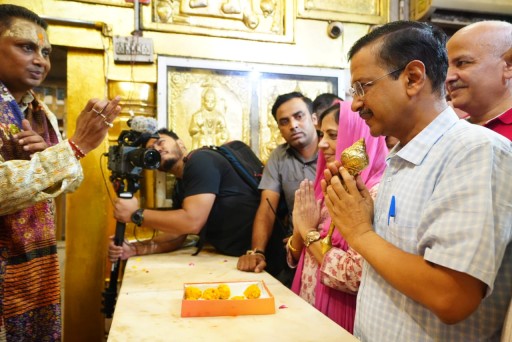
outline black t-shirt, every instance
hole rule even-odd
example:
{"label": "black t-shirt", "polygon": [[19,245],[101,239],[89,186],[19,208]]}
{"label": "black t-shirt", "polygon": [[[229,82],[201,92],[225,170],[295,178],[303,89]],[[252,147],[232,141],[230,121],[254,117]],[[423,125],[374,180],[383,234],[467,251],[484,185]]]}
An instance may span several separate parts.
{"label": "black t-shirt", "polygon": [[182,198],[199,194],[210,193],[215,194],[216,198],[207,221],[201,232],[201,237],[215,247],[218,252],[228,255],[239,256],[251,248],[252,228],[254,219],[261,197],[245,183],[225,158],[217,152],[206,149],[199,149],[190,154],[185,164],[182,182]]}

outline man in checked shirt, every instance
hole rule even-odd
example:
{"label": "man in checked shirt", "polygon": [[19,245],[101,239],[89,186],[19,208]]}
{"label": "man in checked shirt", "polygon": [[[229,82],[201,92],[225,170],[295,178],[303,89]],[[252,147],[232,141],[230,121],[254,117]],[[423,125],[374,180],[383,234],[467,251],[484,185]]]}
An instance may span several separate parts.
{"label": "man in checked shirt", "polygon": [[[326,204],[336,226],[347,241],[366,260],[358,296],[354,335],[364,341],[499,341],[506,312],[512,293],[512,183],[509,176],[512,171],[512,148],[509,140],[489,129],[460,120],[446,102],[444,85],[448,64],[445,46],[446,36],[442,31],[425,23],[415,22],[392,22],[373,31],[355,43],[350,52],[353,102],[352,110],[357,111],[369,126],[372,135],[390,135],[398,138],[399,142],[387,157],[387,168],[381,181],[375,205],[359,177],[353,178],[338,163],[327,172],[323,188],[326,193]],[[342,176],[349,190],[344,190],[340,180]]]}

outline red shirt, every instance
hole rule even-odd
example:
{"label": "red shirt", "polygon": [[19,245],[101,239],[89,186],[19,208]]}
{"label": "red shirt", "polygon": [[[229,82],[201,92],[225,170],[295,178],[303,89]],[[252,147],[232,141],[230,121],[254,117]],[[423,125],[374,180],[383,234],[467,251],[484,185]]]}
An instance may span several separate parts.
{"label": "red shirt", "polygon": [[510,140],[512,140],[512,108],[511,108],[499,116],[487,122],[484,126],[504,136]]}

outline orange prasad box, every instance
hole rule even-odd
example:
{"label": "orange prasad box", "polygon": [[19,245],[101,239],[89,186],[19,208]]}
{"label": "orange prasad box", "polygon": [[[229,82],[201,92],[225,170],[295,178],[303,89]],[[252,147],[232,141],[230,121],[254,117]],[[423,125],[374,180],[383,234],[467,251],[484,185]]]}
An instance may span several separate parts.
{"label": "orange prasad box", "polygon": [[[196,317],[219,316],[257,315],[271,314],[275,314],[275,303],[274,298],[263,281],[237,281],[235,282],[217,282],[195,283],[185,283],[184,288],[181,311],[181,317]],[[244,292],[248,286],[255,284],[259,287],[261,294],[259,298],[255,299],[220,299],[204,300],[206,299],[189,300],[185,299],[185,290],[190,286],[197,288],[203,292],[209,288],[217,288],[222,284],[229,286],[230,292],[229,298],[237,296],[244,296]]]}

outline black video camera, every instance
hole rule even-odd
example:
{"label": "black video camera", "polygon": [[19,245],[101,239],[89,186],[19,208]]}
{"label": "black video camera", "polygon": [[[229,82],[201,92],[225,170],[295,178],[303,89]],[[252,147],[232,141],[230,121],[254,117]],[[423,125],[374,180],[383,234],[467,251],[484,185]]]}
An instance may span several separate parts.
{"label": "black video camera", "polygon": [[112,171],[111,179],[139,179],[143,169],[157,169],[160,165],[160,153],[154,149],[140,146],[150,138],[158,138],[158,135],[147,133],[142,133],[132,130],[123,130],[119,137],[117,146],[110,146],[108,154],[108,169]]}
{"label": "black video camera", "polygon": [[[158,134],[142,133],[134,129],[129,130],[123,130],[118,138],[118,145],[109,147],[108,156],[108,168],[111,172],[110,179],[119,198],[131,198],[139,188],[141,175],[143,169],[155,169],[159,167],[161,158],[159,152],[154,149],[141,147],[146,143],[149,138],[159,138]],[[112,265],[111,274],[109,284],[105,291],[102,293],[104,306],[103,312],[105,313],[107,318],[111,318],[114,310],[117,294],[117,284],[119,275],[120,263],[120,259]],[[114,242],[116,246],[122,246],[125,234],[125,229],[126,223],[117,221]],[[129,120],[128,124],[131,128],[133,121]]]}

